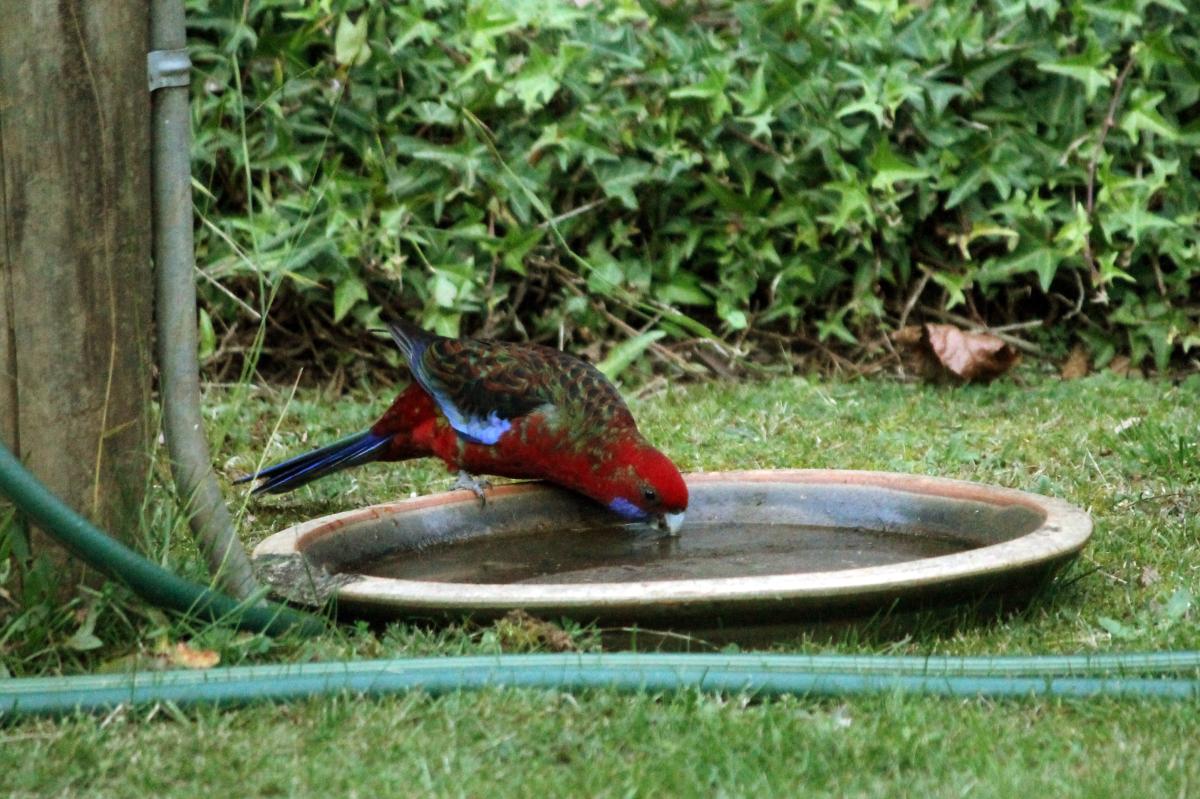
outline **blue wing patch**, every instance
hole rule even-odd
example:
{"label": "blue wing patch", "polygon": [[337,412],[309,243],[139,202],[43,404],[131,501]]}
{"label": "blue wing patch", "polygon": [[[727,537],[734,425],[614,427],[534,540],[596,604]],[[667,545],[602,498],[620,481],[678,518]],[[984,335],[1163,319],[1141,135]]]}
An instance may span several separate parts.
{"label": "blue wing patch", "polygon": [[431,379],[423,359],[424,355],[430,344],[430,338],[419,331],[407,331],[393,324],[390,329],[394,339],[407,360],[414,378],[431,395],[450,423],[452,428],[465,440],[471,443],[486,445],[494,445],[504,433],[511,429],[512,422],[499,416],[496,411],[492,411],[485,417],[465,416],[445,391],[440,389],[437,382]]}
{"label": "blue wing patch", "polygon": [[512,426],[511,420],[502,418],[494,411],[482,418],[474,416],[466,417],[450,402],[435,394],[434,397],[453,428],[461,437],[469,442],[484,445],[494,445]]}
{"label": "blue wing patch", "polygon": [[[537,370],[559,363],[564,356],[545,348],[531,348],[495,342],[481,342],[468,339],[456,340],[434,335],[406,323],[389,325],[389,331],[407,361],[415,381],[429,393],[460,438],[470,443],[492,446],[513,427],[513,421],[541,407],[553,407],[543,380],[537,378]],[[548,361],[551,356],[559,360]]]}

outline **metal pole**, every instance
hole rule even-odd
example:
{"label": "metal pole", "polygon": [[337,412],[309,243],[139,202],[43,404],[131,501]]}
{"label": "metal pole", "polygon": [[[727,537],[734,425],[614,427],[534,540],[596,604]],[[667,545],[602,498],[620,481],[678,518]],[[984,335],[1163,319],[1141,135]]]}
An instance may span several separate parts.
{"label": "metal pole", "polygon": [[[178,494],[189,515],[189,522],[217,583],[230,595],[243,599],[255,592],[257,585],[250,562],[235,533],[232,516],[227,509],[211,467],[211,458],[201,419],[194,270],[193,225],[189,152],[190,140],[184,0],[153,0],[151,8],[151,49],[149,70],[153,96],[153,188],[154,226],[153,241],[157,294],[157,337],[164,432]],[[183,79],[177,74],[182,65]]]}

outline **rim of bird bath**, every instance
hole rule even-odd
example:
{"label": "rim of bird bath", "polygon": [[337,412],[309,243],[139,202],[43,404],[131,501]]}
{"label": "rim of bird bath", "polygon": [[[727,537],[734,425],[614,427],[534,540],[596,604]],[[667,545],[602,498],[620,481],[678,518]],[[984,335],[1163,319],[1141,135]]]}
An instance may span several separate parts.
{"label": "rim of bird bath", "polygon": [[[479,507],[470,491],[453,491],[372,505],[295,524],[263,540],[254,550],[255,562],[278,593],[296,601],[314,602],[334,592],[340,609],[358,610],[373,615],[432,617],[471,615],[495,617],[513,610],[586,619],[651,619],[733,617],[775,618],[838,607],[881,607],[897,600],[1013,589],[1039,584],[1080,551],[1094,529],[1089,513],[1060,499],[992,485],[947,478],[897,473],[844,470],[789,469],[693,473],[684,476],[693,498],[683,536],[706,495],[744,496],[748,502],[770,497],[803,511],[805,503],[822,503],[841,526],[881,531],[897,525],[897,508],[928,508],[934,514],[952,511],[958,525],[1017,516],[1025,529],[989,544],[983,531],[963,531],[982,542],[962,551],[882,565],[753,576],[577,583],[564,582],[518,583],[443,582],[338,572],[337,561],[356,551],[388,552],[388,535],[407,535],[438,513]],[[569,514],[572,501],[589,513],[604,513],[586,501],[543,483],[516,483],[489,490],[487,512],[498,514],[549,503],[550,513]],[[435,529],[422,532],[424,544],[441,542]],[[725,520],[736,530],[737,518]]]}

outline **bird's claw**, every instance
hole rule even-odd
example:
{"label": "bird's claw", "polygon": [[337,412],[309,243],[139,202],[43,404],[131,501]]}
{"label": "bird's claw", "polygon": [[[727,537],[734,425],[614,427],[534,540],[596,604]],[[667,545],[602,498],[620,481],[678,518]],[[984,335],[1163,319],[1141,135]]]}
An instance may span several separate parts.
{"label": "bird's claw", "polygon": [[486,506],[486,498],[485,491],[492,487],[490,482],[484,478],[477,478],[473,477],[465,471],[460,471],[457,476],[454,486],[455,489],[472,491],[479,500],[481,509]]}

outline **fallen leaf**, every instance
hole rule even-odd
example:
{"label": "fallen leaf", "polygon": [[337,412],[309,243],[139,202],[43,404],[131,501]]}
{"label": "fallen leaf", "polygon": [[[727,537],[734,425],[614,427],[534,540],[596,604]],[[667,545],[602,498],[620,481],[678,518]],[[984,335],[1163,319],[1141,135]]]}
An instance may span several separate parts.
{"label": "fallen leaf", "polygon": [[206,669],[216,666],[220,661],[219,653],[211,650],[197,649],[184,642],[178,642],[172,645],[163,639],[150,651],[131,652],[102,662],[95,670],[99,673],[125,673],[141,671],[159,671],[173,668]]}
{"label": "fallen leaf", "polygon": [[1072,380],[1079,379],[1088,375],[1090,371],[1090,360],[1086,348],[1082,345],[1077,344],[1070,352],[1061,370],[1061,379],[1066,380]]}
{"label": "fallen leaf", "polygon": [[160,646],[155,652],[155,657],[165,661],[166,666],[180,667],[190,669],[207,669],[216,666],[220,661],[219,653],[213,650],[197,649],[184,642],[178,642],[171,646]]}
{"label": "fallen leaf", "polygon": [[523,610],[518,609],[510,611],[495,624],[502,648],[524,650],[543,648],[558,652],[575,651],[577,647],[569,634],[556,624],[534,617]]}
{"label": "fallen leaf", "polygon": [[930,323],[925,325],[926,339],[931,350],[945,368],[955,375],[967,381],[989,381],[1008,371],[1019,361],[1019,353],[996,336],[988,333],[965,331],[951,325]]}
{"label": "fallen leaf", "polygon": [[1143,377],[1141,369],[1133,365],[1130,359],[1126,356],[1122,355],[1118,355],[1109,363],[1108,368],[1115,376],[1122,377]]}
{"label": "fallen leaf", "polygon": [[1158,582],[1161,578],[1160,574],[1154,567],[1147,566],[1142,569],[1139,579],[1139,584],[1143,587],[1149,587]]}

